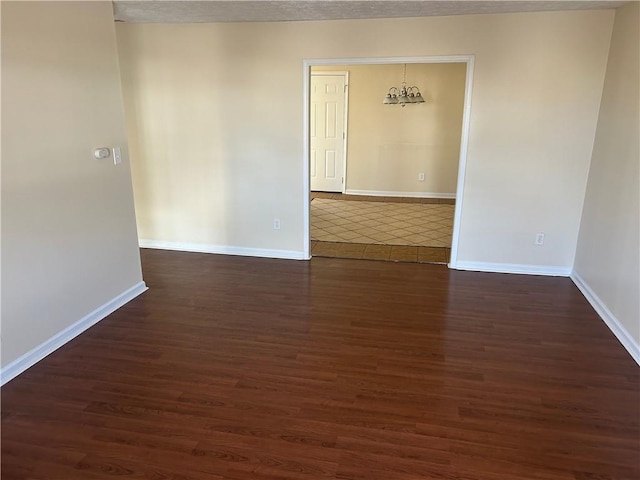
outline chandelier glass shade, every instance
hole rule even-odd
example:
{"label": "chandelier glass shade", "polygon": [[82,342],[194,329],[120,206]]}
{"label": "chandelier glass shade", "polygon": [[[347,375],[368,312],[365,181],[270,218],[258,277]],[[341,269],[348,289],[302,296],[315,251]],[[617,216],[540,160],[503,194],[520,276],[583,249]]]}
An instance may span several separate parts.
{"label": "chandelier glass shade", "polygon": [[426,103],[418,87],[416,86],[411,86],[407,87],[406,80],[406,64],[404,64],[404,72],[402,85],[399,87],[391,87],[383,101],[383,104],[392,105],[400,105],[403,107],[407,104],[411,104]]}

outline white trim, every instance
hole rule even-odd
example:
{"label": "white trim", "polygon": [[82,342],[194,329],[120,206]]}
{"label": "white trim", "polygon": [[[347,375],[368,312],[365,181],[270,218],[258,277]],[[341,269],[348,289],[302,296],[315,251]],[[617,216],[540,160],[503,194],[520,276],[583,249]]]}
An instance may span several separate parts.
{"label": "white trim", "polygon": [[513,264],[508,264],[487,262],[459,261],[456,266],[449,265],[449,267],[459,270],[500,273],[536,275],[551,276],[557,276],[568,277],[572,270],[568,267],[537,265]]}
{"label": "white trim", "polygon": [[385,64],[438,63],[465,63],[475,55],[443,55],[441,56],[423,56],[401,57],[361,57],[339,58],[327,58],[305,59],[302,61],[310,66],[330,66],[353,65]]}
{"label": "white trim", "polygon": [[340,75],[344,75],[348,76],[350,72],[346,70],[342,71],[324,70],[323,71],[317,70],[318,71],[313,71],[312,70],[311,75],[327,76]]}
{"label": "white trim", "polygon": [[3,385],[11,380],[41,360],[124,305],[148,289],[144,282],[140,282],[88,314],[73,324],[59,332],[47,340],[8,364],[0,370],[0,385]]}
{"label": "white trim", "polygon": [[570,276],[571,279],[614,335],[635,361],[640,366],[640,345],[631,335],[606,305],[590,287],[579,274],[573,271]]}
{"label": "white trim", "polygon": [[[347,150],[348,128],[348,113],[349,79],[349,71],[335,71],[328,70],[324,71],[314,71],[310,72],[310,76],[343,76],[345,85],[344,94],[344,112],[343,125],[344,129],[343,144],[343,172],[341,188],[341,193],[346,193],[347,177]],[[308,152],[307,157],[307,161],[310,161]]]}
{"label": "white trim", "polygon": [[301,260],[308,260],[310,257],[304,252],[284,250],[268,249],[262,249],[210,244],[190,243],[174,242],[145,239],[139,239],[139,246],[142,248],[147,248],[167,250],[217,254],[219,254],[271,258]]}
{"label": "white trim", "polygon": [[310,231],[310,137],[309,133],[310,125],[309,117],[311,65],[307,60],[303,60],[303,67],[303,160],[303,183],[302,194],[303,216],[303,249],[305,258],[311,258]]}
{"label": "white trim", "polygon": [[462,127],[457,184],[457,199],[455,207],[451,248],[450,257],[450,268],[456,268],[458,261],[458,250],[460,239],[460,229],[462,218],[462,212],[468,147],[470,126],[471,105],[475,56],[471,55],[466,57],[467,68],[466,77]]}
{"label": "white trim", "polygon": [[343,172],[342,193],[346,193],[347,181],[347,171],[348,149],[348,125],[349,95],[350,91],[349,84],[349,73],[347,70],[345,78],[345,95],[344,100],[345,104],[344,113],[344,131],[343,148],[344,152],[343,167]]}
{"label": "white trim", "polygon": [[361,190],[349,189],[344,193],[352,195],[380,196],[399,197],[426,198],[432,198],[455,199],[457,193],[420,192],[385,191]]}
{"label": "white trim", "polygon": [[457,268],[457,260],[462,208],[465,180],[469,133],[474,64],[475,55],[449,55],[447,56],[403,57],[383,57],[303,59],[303,192],[303,229],[304,253],[305,257],[310,258],[310,191],[309,164],[309,118],[310,84],[311,66],[318,66],[359,65],[376,64],[445,63],[466,63],[467,67],[459,164],[457,188],[451,251],[449,268]]}

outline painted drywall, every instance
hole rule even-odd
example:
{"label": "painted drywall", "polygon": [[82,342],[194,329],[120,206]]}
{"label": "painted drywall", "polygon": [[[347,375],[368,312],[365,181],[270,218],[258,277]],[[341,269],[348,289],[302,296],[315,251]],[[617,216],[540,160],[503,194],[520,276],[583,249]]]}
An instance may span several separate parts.
{"label": "painted drywall", "polygon": [[[2,146],[2,343],[1,362],[3,367],[41,344],[142,280],[136,232],[113,17],[111,2],[3,2],[1,6],[2,26]],[[124,156],[122,164],[115,166],[111,159],[95,160],[92,149],[103,146],[121,146]]]}
{"label": "painted drywall", "polygon": [[[396,105],[384,105],[382,101],[391,86],[400,87],[403,77],[403,65],[361,65],[312,67],[312,71],[349,71],[347,172],[346,181],[347,191],[430,193],[455,195],[457,183],[466,73],[466,64],[454,63],[434,63],[430,64],[411,64],[407,66],[407,86],[419,86],[426,103],[402,106]],[[424,182],[418,180],[419,172],[425,174]]]}
{"label": "painted drywall", "polygon": [[622,325],[638,345],[640,341],[640,193],[640,97],[639,93],[640,85],[639,63],[640,55],[640,10],[639,3],[635,2],[617,10],[591,165],[589,173],[576,256],[574,270]]}
{"label": "painted drywall", "polygon": [[[475,62],[467,164],[457,260],[468,262],[548,266],[572,268],[615,11],[588,11],[346,21],[227,24],[117,24],[117,31],[132,161],[134,192],[140,237],[156,241],[304,252],[304,221],[303,166],[307,161],[303,146],[303,59],[417,56],[474,54]],[[537,231],[547,234],[544,247],[533,245]],[[281,230],[273,230],[273,218],[281,219]]]}

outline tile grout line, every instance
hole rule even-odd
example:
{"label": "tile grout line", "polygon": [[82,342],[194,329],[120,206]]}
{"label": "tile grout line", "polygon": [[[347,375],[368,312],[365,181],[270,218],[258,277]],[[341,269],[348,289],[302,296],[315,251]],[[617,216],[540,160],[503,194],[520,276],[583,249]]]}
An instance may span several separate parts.
{"label": "tile grout line", "polygon": [[[360,198],[345,202],[348,196],[344,196],[337,200],[333,194],[312,194],[312,202],[311,235],[313,241],[332,242],[421,247],[450,249],[452,231],[453,213],[442,209],[447,205],[437,204],[430,205],[398,202],[391,203],[370,202],[368,197]],[[377,225],[382,225],[380,229],[373,228]],[[435,230],[429,228],[435,225]],[[441,260],[444,255],[438,255]],[[326,251],[326,247],[319,247]],[[392,197],[396,200],[401,197]]]}

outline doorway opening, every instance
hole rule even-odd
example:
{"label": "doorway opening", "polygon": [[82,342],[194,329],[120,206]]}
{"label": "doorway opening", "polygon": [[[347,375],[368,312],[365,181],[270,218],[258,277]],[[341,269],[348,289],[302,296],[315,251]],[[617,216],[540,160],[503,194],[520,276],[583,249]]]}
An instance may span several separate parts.
{"label": "doorway opening", "polygon": [[[304,62],[305,124],[305,163],[304,174],[306,255],[337,256],[446,263],[455,268],[459,235],[465,171],[473,65],[473,56],[308,60]],[[425,103],[414,105],[382,105],[387,90],[402,80],[402,64],[405,64],[407,87],[417,83],[425,98]],[[342,254],[322,254],[339,247]],[[335,183],[323,183],[322,175]],[[346,104],[341,114],[341,97]],[[328,98],[323,92],[332,92]],[[455,86],[446,90],[449,83]]]}

